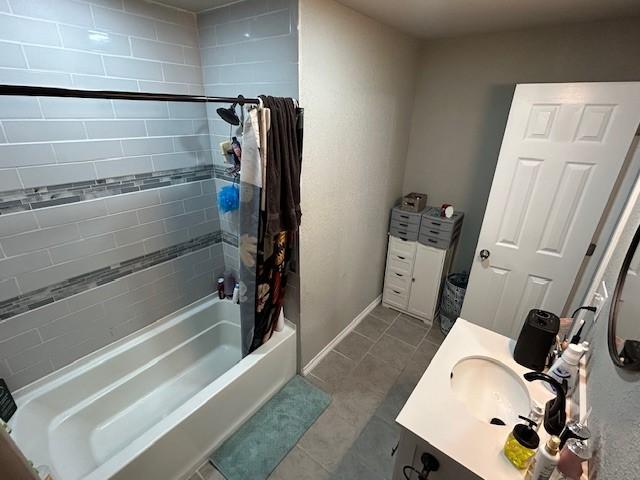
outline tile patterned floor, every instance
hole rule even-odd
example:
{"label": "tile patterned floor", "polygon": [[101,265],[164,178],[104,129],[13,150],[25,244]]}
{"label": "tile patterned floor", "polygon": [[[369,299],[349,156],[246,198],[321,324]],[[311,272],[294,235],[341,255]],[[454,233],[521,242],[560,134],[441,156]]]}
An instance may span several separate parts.
{"label": "tile patterned floor", "polygon": [[[444,339],[438,324],[429,329],[422,322],[379,305],[317,365],[307,378],[320,388],[332,395],[332,403],[304,435],[271,475],[268,480],[391,480],[394,458],[390,455],[399,438],[399,429],[394,420]],[[223,480],[222,476],[209,464],[205,464],[189,480]]]}

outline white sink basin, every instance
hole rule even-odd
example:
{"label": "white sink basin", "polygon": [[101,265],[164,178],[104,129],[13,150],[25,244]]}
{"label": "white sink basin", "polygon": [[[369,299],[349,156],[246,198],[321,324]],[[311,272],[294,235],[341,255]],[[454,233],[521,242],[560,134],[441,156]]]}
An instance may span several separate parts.
{"label": "white sink basin", "polygon": [[453,368],[451,372],[451,387],[454,394],[466,407],[468,411],[478,419],[488,423],[493,419],[499,419],[509,426],[519,422],[518,415],[528,416],[531,403],[529,394],[524,382],[515,372],[499,362],[488,357],[473,356],[461,359]]}

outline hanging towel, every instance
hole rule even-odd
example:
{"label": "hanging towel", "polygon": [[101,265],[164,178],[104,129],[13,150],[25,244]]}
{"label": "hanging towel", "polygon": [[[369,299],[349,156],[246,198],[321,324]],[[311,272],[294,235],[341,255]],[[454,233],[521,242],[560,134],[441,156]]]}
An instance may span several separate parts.
{"label": "hanging towel", "polygon": [[271,114],[270,127],[267,137],[267,146],[269,166],[266,170],[265,198],[266,218],[265,230],[267,235],[272,236],[284,231],[292,232],[297,230],[300,224],[301,216],[300,203],[301,143],[298,137],[299,133],[297,118],[297,108],[292,99],[268,96],[261,96],[265,107],[269,109]]}

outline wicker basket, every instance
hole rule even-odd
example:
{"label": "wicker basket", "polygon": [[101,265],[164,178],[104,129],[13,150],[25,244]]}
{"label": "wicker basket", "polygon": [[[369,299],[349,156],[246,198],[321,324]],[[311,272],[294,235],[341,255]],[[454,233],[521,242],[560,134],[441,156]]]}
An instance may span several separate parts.
{"label": "wicker basket", "polygon": [[462,273],[454,273],[447,276],[443,290],[440,307],[440,328],[443,334],[447,335],[461,311],[468,282],[468,274],[464,272]]}

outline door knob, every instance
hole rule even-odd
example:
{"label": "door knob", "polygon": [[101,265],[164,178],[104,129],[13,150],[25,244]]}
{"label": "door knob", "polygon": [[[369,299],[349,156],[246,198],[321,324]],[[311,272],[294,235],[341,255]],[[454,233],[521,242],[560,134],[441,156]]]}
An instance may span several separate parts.
{"label": "door knob", "polygon": [[490,257],[490,251],[486,249],[484,249],[479,252],[480,259],[484,261]]}

